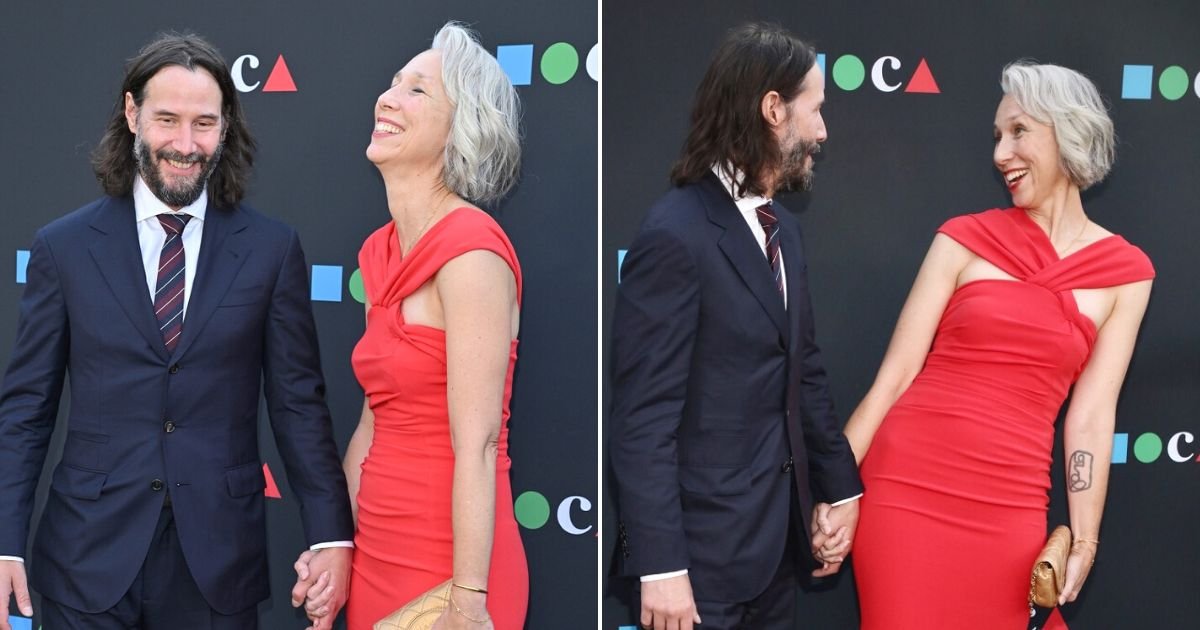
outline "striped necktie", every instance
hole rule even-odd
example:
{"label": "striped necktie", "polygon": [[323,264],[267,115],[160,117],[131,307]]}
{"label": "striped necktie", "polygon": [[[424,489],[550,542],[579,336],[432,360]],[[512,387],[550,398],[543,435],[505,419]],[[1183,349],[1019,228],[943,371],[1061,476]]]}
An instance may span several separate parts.
{"label": "striped necktie", "polygon": [[184,304],[185,280],[185,258],[182,233],[191,217],[185,214],[165,213],[157,216],[166,234],[166,240],[161,251],[154,304],[156,315],[167,352],[173,352],[182,333]]}
{"label": "striped necktie", "polygon": [[765,233],[765,244],[766,254],[771,267],[774,281],[782,297],[784,293],[780,255],[779,226],[777,217],[773,211],[772,204],[769,202],[758,207],[756,211],[759,222]]}

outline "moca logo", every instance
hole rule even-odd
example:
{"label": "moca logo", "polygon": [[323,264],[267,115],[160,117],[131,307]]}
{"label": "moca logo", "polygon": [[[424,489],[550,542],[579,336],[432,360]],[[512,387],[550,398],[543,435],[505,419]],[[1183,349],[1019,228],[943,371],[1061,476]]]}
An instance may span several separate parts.
{"label": "moca logo", "polygon": [[[878,58],[870,65],[870,79],[873,86],[881,92],[894,92],[903,87],[906,93],[940,94],[940,90],[925,59],[920,59],[911,75],[902,69],[905,65],[898,57],[887,55]],[[826,70],[826,55],[820,52],[817,56],[817,62],[822,71],[827,77],[831,77],[834,84],[844,91],[854,91],[863,85],[867,76],[867,66],[861,58],[852,54],[841,55],[834,61],[831,72]],[[907,74],[908,80],[903,79]]]}
{"label": "moca logo", "polygon": [[[527,491],[520,494],[514,501],[514,515],[519,524],[527,529],[541,529],[550,519],[550,503],[544,495],[535,491]],[[583,496],[571,495],[560,501],[555,512],[557,523],[562,530],[571,535],[582,535],[594,529],[592,524],[580,524],[576,512],[589,513],[592,509],[592,501]]]}
{"label": "moca logo", "polygon": [[[1200,98],[1200,73],[1197,73],[1193,82],[1186,70],[1180,66],[1173,65],[1164,68],[1158,76],[1157,86],[1160,95],[1167,100],[1179,100],[1186,94],[1190,82],[1196,95]],[[1127,100],[1150,100],[1152,96],[1153,79],[1155,70],[1153,65],[1124,65],[1121,98]]]}
{"label": "moca logo", "polygon": [[[1180,431],[1170,436],[1165,443],[1165,448],[1168,458],[1176,463],[1200,462],[1200,452],[1195,435],[1187,431]],[[1139,462],[1148,464],[1157,461],[1164,451],[1164,441],[1158,434],[1147,432],[1137,436],[1133,443],[1133,455]],[[1112,464],[1124,464],[1128,462],[1129,448],[1129,433],[1115,433],[1113,443]]]}
{"label": "moca logo", "polygon": [[297,89],[284,57],[280,54],[265,81],[257,80],[253,83],[248,83],[245,70],[247,66],[252,70],[259,68],[260,62],[257,56],[250,54],[245,54],[238,57],[231,66],[231,77],[237,90],[244,93],[252,92],[262,86],[261,92],[296,92]]}

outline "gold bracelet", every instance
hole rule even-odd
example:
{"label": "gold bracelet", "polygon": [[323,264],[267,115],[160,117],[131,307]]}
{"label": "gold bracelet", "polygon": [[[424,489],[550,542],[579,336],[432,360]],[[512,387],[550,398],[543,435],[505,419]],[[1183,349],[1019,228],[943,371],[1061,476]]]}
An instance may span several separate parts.
{"label": "gold bracelet", "polygon": [[477,593],[487,594],[488,592],[486,589],[469,586],[464,585],[452,582],[452,586],[465,590]]}
{"label": "gold bracelet", "polygon": [[454,600],[451,593],[448,597],[449,602],[456,612],[471,622],[478,624],[485,624],[490,620],[490,616],[485,616],[482,620],[474,618],[466,614],[457,604]]}

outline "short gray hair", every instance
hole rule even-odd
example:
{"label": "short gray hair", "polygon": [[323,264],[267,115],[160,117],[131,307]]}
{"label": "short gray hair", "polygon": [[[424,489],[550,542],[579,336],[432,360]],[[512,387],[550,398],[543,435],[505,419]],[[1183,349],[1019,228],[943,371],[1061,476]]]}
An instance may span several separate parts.
{"label": "short gray hair", "polygon": [[1038,121],[1052,126],[1059,149],[1061,163],[1071,181],[1083,190],[1101,181],[1109,172],[1115,158],[1115,131],[1106,107],[1095,85],[1084,75],[1074,70],[1052,64],[1037,64],[1024,60],[1009,64],[1002,71],[1001,86],[1004,93],[1013,97],[1024,112]]}
{"label": "short gray hair", "polygon": [[454,107],[444,158],[443,180],[448,188],[465,199],[481,203],[499,200],[515,185],[519,171],[521,150],[519,126],[520,108],[516,90],[497,60],[480,45],[474,32],[457,22],[451,21],[440,28],[433,38],[432,49],[441,52],[442,78],[446,92]]}

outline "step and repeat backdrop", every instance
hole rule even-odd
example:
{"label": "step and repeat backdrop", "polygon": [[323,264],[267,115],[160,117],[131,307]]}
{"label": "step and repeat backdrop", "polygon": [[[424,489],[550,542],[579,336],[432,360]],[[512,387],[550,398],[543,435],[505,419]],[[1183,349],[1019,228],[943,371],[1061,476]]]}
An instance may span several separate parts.
{"label": "step and repeat backdrop", "polygon": [[[248,204],[298,229],[311,269],[311,290],[336,438],[343,452],[361,413],[362,393],[351,371],[349,356],[363,329],[363,296],[356,255],[365,237],[390,219],[379,174],[363,155],[373,126],[373,104],[399,68],[429,45],[435,30],[451,18],[471,24],[516,84],[523,105],[524,163],[518,188],[493,211],[515,245],[526,278],[520,352],[514,383],[510,441],[515,508],[531,571],[528,629],[590,627],[597,617],[595,588],[598,515],[596,444],[596,241],[597,105],[599,54],[596,4],[585,0],[484,3],[450,0],[435,2],[329,1],[169,3],[129,0],[122,2],[6,2],[0,10],[0,80],[5,102],[0,130],[5,155],[0,184],[0,358],[6,364],[12,348],[29,247],[37,228],[101,195],[88,162],[119,92],[125,61],[162,30],[192,31],[207,37],[225,56],[259,147]],[[262,628],[304,628],[303,617],[289,606],[292,565],[303,544],[297,507],[263,412],[260,430],[270,533],[272,598],[259,607]],[[56,463],[63,433],[60,426],[46,471]],[[37,628],[37,620],[13,618],[16,629]]]}
{"label": "step and repeat backdrop", "polygon": [[[1004,64],[1024,57],[1069,66],[1091,77],[1108,101],[1119,139],[1116,164],[1108,180],[1083,195],[1089,217],[1147,251],[1159,273],[1119,405],[1107,507],[1097,562],[1079,601],[1064,608],[1065,619],[1077,628],[1194,628],[1200,618],[1200,502],[1200,327],[1194,322],[1200,309],[1200,255],[1195,243],[1200,225],[1200,6],[1189,0],[1143,3],[1121,1],[1007,2],[653,2],[606,0],[603,10],[607,73],[604,95],[602,284],[605,375],[609,375],[608,334],[621,259],[649,206],[669,187],[668,173],[686,135],[693,93],[718,43],[729,28],[751,20],[775,21],[816,46],[826,78],[825,119],[830,137],[817,161],[814,191],[781,198],[803,222],[818,338],[843,420],[871,385],[901,306],[937,227],[952,216],[1010,204],[1007,192],[992,163],[992,122],[1001,93],[998,78]],[[840,575],[805,589],[799,598],[804,628],[857,628],[858,615],[851,563]],[[605,489],[602,546],[603,630],[635,628],[638,611],[628,609],[626,581],[608,576],[615,540],[613,496]],[[1061,440],[1057,441],[1049,522],[1066,522]],[[968,565],[960,576],[912,576],[930,584],[930,607],[936,606],[938,580],[971,578]],[[896,540],[896,544],[928,544],[936,554],[937,541]],[[605,458],[604,482],[612,475]]]}

